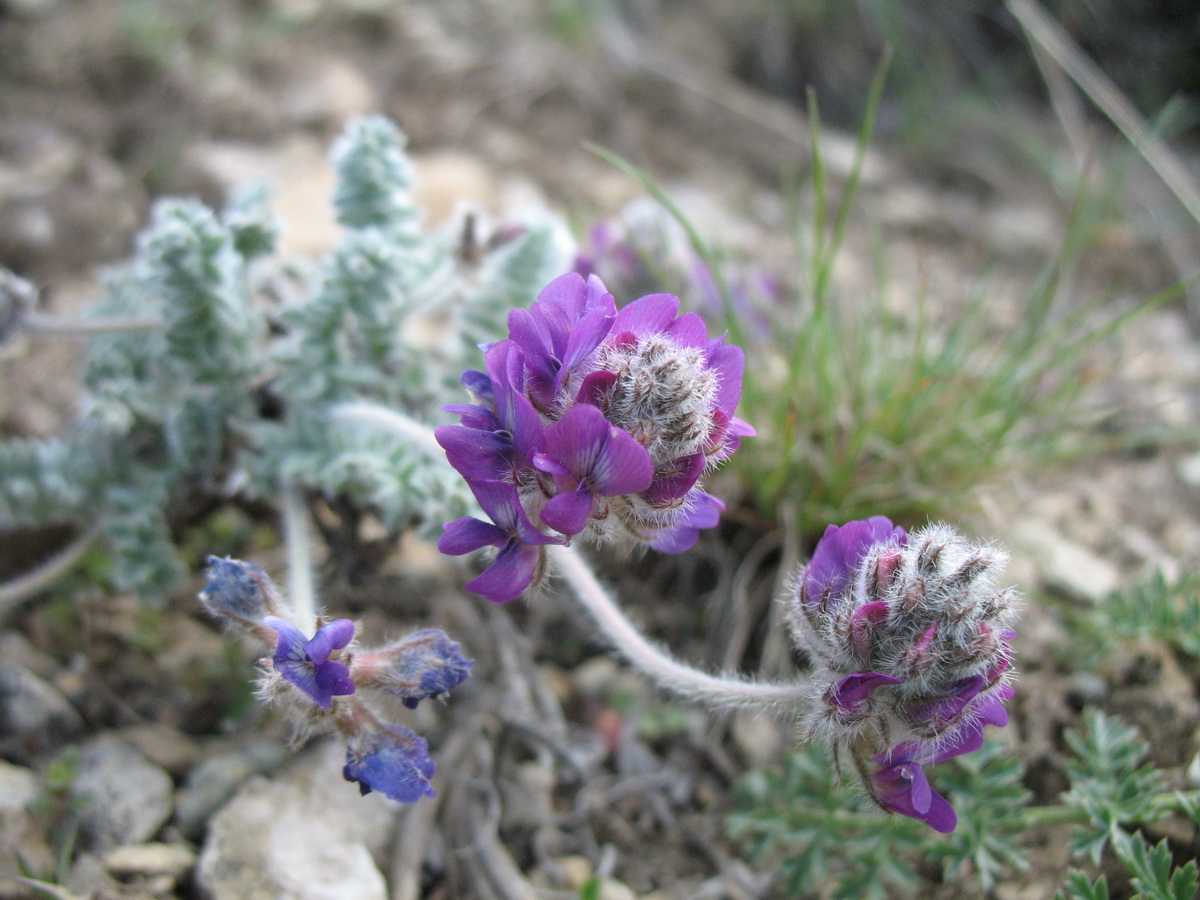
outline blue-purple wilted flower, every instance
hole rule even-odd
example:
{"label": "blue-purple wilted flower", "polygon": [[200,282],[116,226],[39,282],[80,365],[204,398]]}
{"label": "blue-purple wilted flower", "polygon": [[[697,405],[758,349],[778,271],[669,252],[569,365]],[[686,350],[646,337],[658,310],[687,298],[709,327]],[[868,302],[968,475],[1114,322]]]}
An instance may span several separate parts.
{"label": "blue-purple wilted flower", "polygon": [[358,683],[375,685],[400,698],[409,709],[416,708],[421,700],[437,697],[454,689],[469,677],[474,661],[464,658],[459,645],[439,629],[421,629],[392,644],[373,650],[355,654],[352,673]]}
{"label": "blue-purple wilted flower", "polygon": [[226,557],[209,556],[207,560],[209,581],[198,597],[211,614],[228,623],[235,623],[243,627],[252,627],[260,623],[267,615],[278,614],[275,589],[266,573],[256,564]]}
{"label": "blue-purple wilted flower", "polygon": [[354,623],[348,619],[338,619],[320,626],[312,639],[307,639],[299,629],[280,617],[268,616],[262,622],[278,633],[278,642],[273,658],[274,668],[282,677],[305,693],[322,709],[330,709],[333,696],[344,696],[354,693],[355,687],[348,666],[341,662],[329,659],[331,653],[347,646],[354,637]]}
{"label": "blue-purple wilted flower", "polygon": [[944,526],[927,527],[910,536],[882,516],[827,528],[809,563],[799,574],[788,617],[797,646],[813,659],[813,712],[807,723],[808,731],[850,752],[870,794],[883,808],[919,819],[939,830],[954,828],[954,815],[947,802],[928,786],[922,767],[978,748],[984,724],[1003,725],[1008,721],[1002,701],[1011,696],[1012,623],[1017,601],[1011,589],[996,588],[996,579],[1007,558],[999,549],[971,543]]}
{"label": "blue-purple wilted flower", "polygon": [[463,656],[459,645],[438,629],[423,629],[379,649],[346,649],[354,639],[356,626],[349,618],[321,623],[311,639],[289,620],[270,580],[255,563],[209,557],[208,583],[200,596],[206,607],[230,626],[274,648],[273,656],[262,662],[264,673],[258,696],[280,707],[289,720],[296,740],[315,732],[338,732],[348,741],[345,777],[359,784],[363,794],[373,790],[405,803],[433,793],[430,781],[436,768],[425,741],[406,728],[383,721],[364,694],[386,692],[413,709],[422,700],[446,694],[469,678],[473,662]]}
{"label": "blue-purple wilted flower", "polygon": [[679,314],[679,298],[666,294],[647,295],[619,310],[600,279],[571,273],[552,281],[529,310],[517,309],[508,315],[509,337],[486,348],[486,372],[468,371],[462,378],[473,402],[445,407],[460,416],[460,425],[437,428],[436,435],[450,462],[469,483],[495,526],[469,518],[449,523],[438,547],[456,556],[490,544],[501,550],[495,564],[467,586],[500,603],[515,597],[542,578],[542,547],[578,536],[625,536],[665,552],[682,553],[694,544],[701,529],[715,525],[721,504],[699,487],[700,476],[733,453],[753,429],[734,415],[741,392],[744,355],[721,338],[709,339],[704,322],[694,313]]}
{"label": "blue-purple wilted flower", "polygon": [[426,741],[410,730],[399,726],[366,727],[348,741],[347,762],[343,770],[344,779],[358,783],[362,795],[375,791],[402,803],[412,803],[423,797],[436,795],[431,780],[436,770],[436,764],[429,755]]}

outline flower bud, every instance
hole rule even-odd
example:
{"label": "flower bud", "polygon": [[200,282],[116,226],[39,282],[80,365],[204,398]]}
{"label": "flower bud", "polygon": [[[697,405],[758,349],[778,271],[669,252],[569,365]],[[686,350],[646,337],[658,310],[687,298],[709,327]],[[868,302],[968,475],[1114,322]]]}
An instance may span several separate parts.
{"label": "flower bud", "polygon": [[209,612],[226,623],[250,631],[256,631],[264,618],[269,615],[276,615],[280,612],[275,587],[264,571],[257,564],[225,557],[208,556],[207,560],[209,580],[198,598]]}
{"label": "flower bud", "polygon": [[415,709],[421,700],[437,697],[454,689],[469,677],[474,662],[462,656],[459,644],[438,629],[421,629],[390,645],[374,650],[359,652],[354,658],[351,673],[358,684],[378,686],[400,698],[408,708]]}
{"label": "flower bud", "polygon": [[929,787],[919,766],[975,749],[982,740],[982,723],[1005,724],[1002,701],[1010,696],[1011,624],[1016,614],[1016,594],[995,584],[1007,556],[997,548],[972,543],[945,526],[930,526],[909,535],[882,516],[867,520],[829,527],[799,575],[789,606],[789,622],[798,648],[813,658],[813,712],[806,723],[806,730],[850,751],[860,773],[880,766],[867,790],[885,808],[921,819],[939,830],[953,827],[953,810]]}

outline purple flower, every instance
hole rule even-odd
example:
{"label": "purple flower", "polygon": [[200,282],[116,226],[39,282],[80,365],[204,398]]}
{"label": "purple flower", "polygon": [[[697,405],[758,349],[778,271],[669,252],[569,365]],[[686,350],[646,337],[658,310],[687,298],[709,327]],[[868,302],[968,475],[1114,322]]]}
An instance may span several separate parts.
{"label": "purple flower", "polygon": [[349,740],[347,751],[347,761],[342,774],[347,781],[358,782],[362,795],[376,791],[394,800],[405,803],[414,803],[423,796],[435,796],[431,781],[436,769],[436,764],[429,755],[427,742],[410,730],[399,726],[380,726],[367,729]]}
{"label": "purple flower", "polygon": [[803,573],[800,583],[802,602],[822,604],[837,600],[853,578],[863,558],[877,545],[891,542],[903,547],[908,538],[903,528],[896,526],[884,516],[875,516],[868,519],[849,522],[842,526],[829,525],[814,550],[810,563]]}
{"label": "purple flower", "polygon": [[468,586],[499,602],[513,598],[541,578],[542,544],[564,541],[544,535],[543,526],[569,538],[623,535],[665,552],[681,552],[694,544],[701,529],[716,526],[722,505],[698,486],[704,473],[728,457],[753,429],[734,415],[741,392],[745,360],[741,350],[709,336],[703,320],[693,313],[679,314],[679,299],[669,294],[650,294],[619,309],[599,278],[570,273],[549,284],[528,310],[516,309],[508,317],[509,335],[486,347],[486,373],[471,371],[462,377],[473,402],[444,408],[460,416],[460,425],[438,428],[436,435],[452,466],[468,481],[495,525],[464,518],[448,525],[439,546],[446,553],[461,554],[488,544],[501,549],[495,565]]}
{"label": "purple flower", "polygon": [[611,425],[597,408],[584,404],[572,408],[557,422],[547,427],[542,436],[542,451],[533,457],[535,468],[555,476],[558,493],[548,501],[541,514],[541,521],[563,534],[574,535],[582,531],[595,508],[598,497],[637,493],[646,490],[654,479],[654,466],[647,451],[628,433]]}
{"label": "purple flower", "polygon": [[422,629],[407,636],[393,644],[376,650],[358,652],[354,657],[353,676],[361,684],[374,684],[401,698],[408,709],[416,708],[421,700],[435,697],[453,690],[470,676],[473,661],[463,657],[459,644],[438,629]]}
{"label": "purple flower", "polygon": [[530,521],[522,506],[515,486],[503,482],[482,481],[468,483],[480,505],[492,520],[490,524],[469,516],[444,525],[444,532],[438,542],[438,550],[449,555],[463,555],[487,546],[501,548],[498,556],[488,568],[465,586],[469,590],[476,591],[494,602],[506,602],[520,595],[531,583],[542,560],[541,546],[563,542],[539,531]]}
{"label": "purple flower", "polygon": [[312,639],[307,639],[299,629],[284,619],[274,616],[266,616],[262,623],[278,632],[278,641],[273,660],[274,666],[281,676],[304,692],[322,709],[330,709],[333,697],[354,694],[355,686],[347,666],[340,662],[328,659],[331,651],[345,647],[353,639],[355,627],[350,619],[337,619],[320,627]]}

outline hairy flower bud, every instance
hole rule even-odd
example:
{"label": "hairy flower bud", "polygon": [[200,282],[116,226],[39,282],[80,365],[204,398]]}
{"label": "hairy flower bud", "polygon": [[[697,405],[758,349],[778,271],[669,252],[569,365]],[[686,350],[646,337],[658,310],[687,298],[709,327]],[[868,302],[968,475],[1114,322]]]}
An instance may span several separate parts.
{"label": "hairy flower bud", "polygon": [[953,827],[953,813],[941,798],[931,802],[920,766],[975,749],[982,741],[982,724],[1006,724],[1002,701],[1010,696],[1011,626],[1017,611],[1014,591],[996,586],[1007,556],[994,547],[972,543],[945,526],[929,526],[909,536],[882,516],[827,529],[808,566],[799,572],[788,618],[798,647],[813,658],[813,712],[807,723],[808,731],[850,751],[860,773],[881,766],[866,782],[869,793],[887,809],[916,817],[940,829]]}
{"label": "hairy flower bud", "polygon": [[246,630],[256,630],[266,616],[279,614],[276,589],[267,574],[256,564],[226,557],[209,556],[207,560],[209,580],[199,596],[200,601],[210,613],[227,624]]}
{"label": "hairy flower bud", "polygon": [[459,644],[438,629],[421,629],[383,648],[356,653],[351,673],[357,683],[377,686],[400,698],[409,709],[416,708],[421,700],[437,697],[452,690],[469,677],[474,661],[463,657]]}

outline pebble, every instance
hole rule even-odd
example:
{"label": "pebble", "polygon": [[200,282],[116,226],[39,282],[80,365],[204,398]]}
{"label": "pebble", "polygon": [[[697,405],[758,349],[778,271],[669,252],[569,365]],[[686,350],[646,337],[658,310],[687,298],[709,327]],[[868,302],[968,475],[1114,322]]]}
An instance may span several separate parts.
{"label": "pebble", "polygon": [[1119,571],[1115,565],[1086,548],[1063,537],[1054,527],[1043,521],[1031,519],[1015,523],[1010,532],[1009,542],[1014,553],[1022,553],[1031,559],[1040,577],[1048,588],[1062,593],[1071,598],[1093,602],[1099,602],[1122,584]]}
{"label": "pebble", "polygon": [[196,864],[196,852],[185,844],[145,843],[118,847],[103,856],[105,869],[115,877],[124,881],[139,879],[157,878],[165,876],[177,881],[185,876]]}
{"label": "pebble", "polygon": [[[0,872],[19,872],[23,870],[37,874],[48,874],[54,871],[55,855],[45,837],[45,823],[39,822],[33,812],[37,800],[41,794],[41,785],[36,773],[29,769],[0,760]],[[12,882],[0,878],[0,898],[21,897],[29,896],[24,889]]]}
{"label": "pebble", "polygon": [[278,766],[285,756],[286,750],[276,742],[263,739],[251,741],[236,751],[213,756],[203,761],[188,773],[176,799],[175,824],[186,838],[197,839],[202,833],[205,825],[216,810],[231,798],[239,787],[252,776],[266,774]]}
{"label": "pebble", "polygon": [[387,888],[379,863],[401,806],[377,794],[361,796],[357,786],[342,779],[345,751],[339,742],[330,742],[314,747],[274,779],[251,777],[212,819],[195,877],[202,894],[211,900],[334,900],[350,896],[359,900],[385,900]]}
{"label": "pebble", "polygon": [[70,793],[84,843],[99,853],[121,845],[145,842],[155,835],[171,816],[173,784],[166,771],[150,762],[133,746],[111,736],[102,736],[86,744],[79,755],[77,773]]}
{"label": "pebble", "polygon": [[84,726],[79,714],[56,688],[23,667],[9,662],[0,661],[0,756],[20,762],[29,762],[60,746],[80,733]]}

